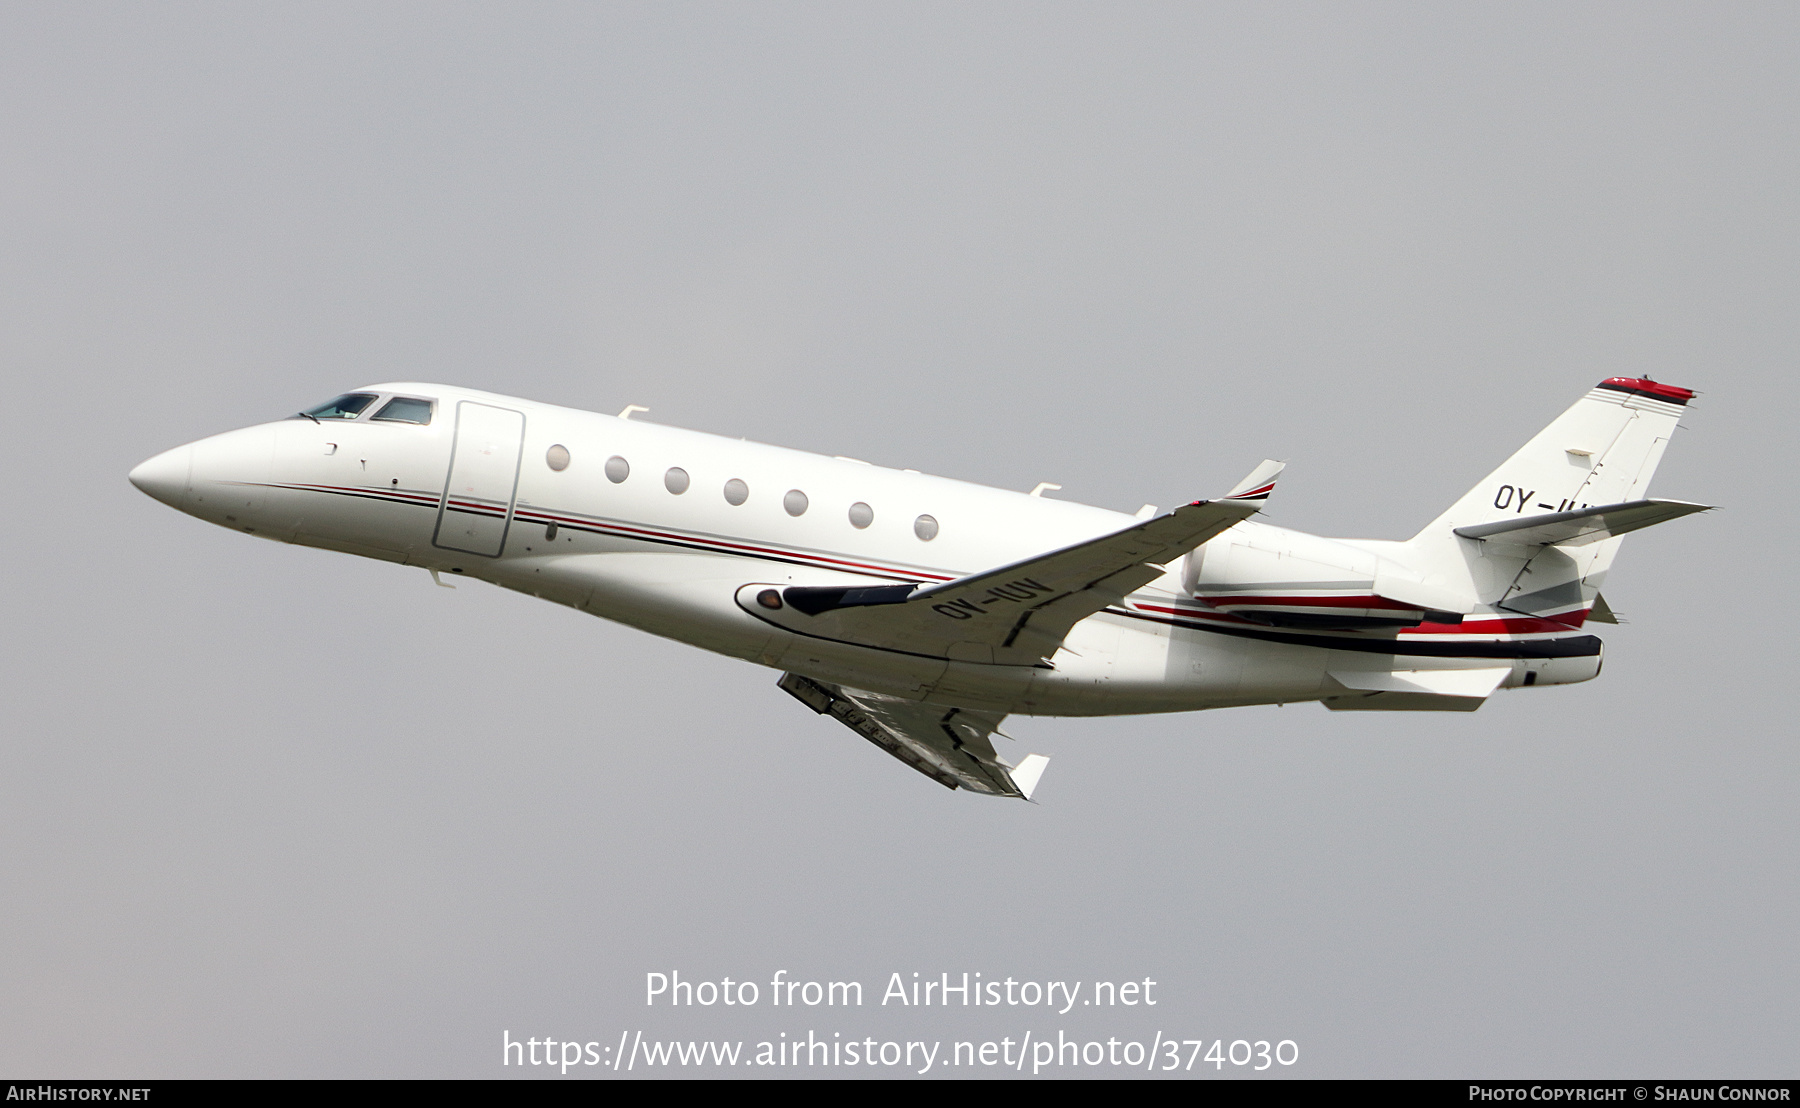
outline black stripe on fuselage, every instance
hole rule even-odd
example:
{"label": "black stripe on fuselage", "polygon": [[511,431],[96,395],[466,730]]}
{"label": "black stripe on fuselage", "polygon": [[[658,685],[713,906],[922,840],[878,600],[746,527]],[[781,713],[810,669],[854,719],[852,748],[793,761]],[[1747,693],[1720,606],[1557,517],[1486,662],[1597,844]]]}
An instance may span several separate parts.
{"label": "black stripe on fuselage", "polygon": [[1493,658],[1518,659],[1598,656],[1601,651],[1601,639],[1591,635],[1569,636],[1532,640],[1433,642],[1391,639],[1368,640],[1276,631],[1162,617],[1114,607],[1106,610],[1111,614],[1177,627],[1265,641],[1312,647],[1403,656]]}
{"label": "black stripe on fuselage", "polygon": [[[675,539],[622,533],[599,526],[559,521],[557,523],[559,530],[580,531],[611,538],[763,561],[800,566],[812,569],[828,569],[867,576],[877,575],[864,570],[843,570],[830,565],[821,566],[817,561],[807,560],[802,556],[787,557],[763,552],[749,552],[709,545],[704,540],[684,541]],[[885,575],[891,580],[924,584],[915,576]],[[536,526],[536,521],[523,521]]]}
{"label": "black stripe on fuselage", "polygon": [[[903,582],[923,584],[933,579],[948,580],[937,575],[893,571],[882,573],[865,567],[852,569],[833,564],[822,556],[810,558],[803,554],[784,556],[766,551],[743,550],[722,541],[712,542],[699,537],[690,541],[635,533],[642,526],[622,522],[613,527],[593,522],[571,522],[571,517],[535,507],[528,509],[515,509],[510,519],[515,524],[539,526],[552,522],[561,530],[578,531],[604,537],[815,569],[824,569]],[[408,498],[404,492],[379,489],[362,490],[295,485],[269,485],[264,487],[328,495],[375,500],[379,502],[437,509],[440,503]],[[496,519],[506,518],[504,511],[489,508],[471,509],[449,505],[447,511]]]}

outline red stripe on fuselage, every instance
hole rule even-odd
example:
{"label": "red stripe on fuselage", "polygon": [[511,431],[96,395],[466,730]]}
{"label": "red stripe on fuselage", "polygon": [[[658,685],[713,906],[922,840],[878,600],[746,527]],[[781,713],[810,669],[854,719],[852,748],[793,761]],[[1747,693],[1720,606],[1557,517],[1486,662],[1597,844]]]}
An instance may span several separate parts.
{"label": "red stripe on fuselage", "polygon": [[1202,594],[1204,601],[1219,609],[1244,606],[1300,606],[1415,611],[1424,611],[1419,606],[1405,604],[1374,595],[1327,596],[1224,594]]}
{"label": "red stripe on fuselage", "polygon": [[[568,515],[536,508],[516,508],[513,519],[560,525],[619,537],[678,543],[684,546],[732,554],[769,557],[821,568],[866,572],[898,580],[951,581],[954,576],[907,567],[899,568],[828,556],[810,552],[736,542],[690,533],[662,531],[653,528]],[[357,487],[296,484],[266,486],[390,501],[415,506],[437,506],[440,498],[373,487]],[[505,518],[504,508],[451,498],[445,506],[460,513]]]}
{"label": "red stripe on fuselage", "polygon": [[[1396,634],[1402,638],[1414,636],[1495,636],[1561,634],[1580,628],[1588,613],[1586,608],[1553,618],[1523,617],[1472,617],[1455,624],[1426,623],[1398,630]],[[1255,626],[1263,626],[1226,611],[1133,602],[1132,606],[1139,609],[1188,618]],[[1343,634],[1364,637],[1362,633],[1351,631]]]}
{"label": "red stripe on fuselage", "polygon": [[737,542],[691,533],[664,531],[644,526],[595,520],[584,517],[568,516],[537,509],[528,509],[515,514],[520,517],[529,516],[536,521],[553,522],[567,526],[594,529],[623,537],[636,537],[701,545],[724,552],[796,559],[801,559],[824,568],[860,570],[903,579],[945,581],[954,580],[952,576],[909,568],[900,568],[831,557],[811,552]]}

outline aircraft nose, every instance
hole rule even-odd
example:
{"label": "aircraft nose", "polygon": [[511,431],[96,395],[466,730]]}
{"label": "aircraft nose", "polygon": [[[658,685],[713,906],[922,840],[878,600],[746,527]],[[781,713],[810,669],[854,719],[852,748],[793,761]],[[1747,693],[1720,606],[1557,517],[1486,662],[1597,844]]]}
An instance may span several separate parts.
{"label": "aircraft nose", "polygon": [[128,478],[132,484],[151,497],[173,507],[180,507],[186,496],[190,483],[193,449],[190,444],[163,452],[141,463],[129,473]]}

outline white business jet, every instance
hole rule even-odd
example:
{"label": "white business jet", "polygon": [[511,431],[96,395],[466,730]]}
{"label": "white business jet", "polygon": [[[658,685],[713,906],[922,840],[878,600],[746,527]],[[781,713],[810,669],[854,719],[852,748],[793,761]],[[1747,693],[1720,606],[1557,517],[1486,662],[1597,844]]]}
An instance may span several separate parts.
{"label": "white business jet", "polygon": [[289,418],[203,439],[150,458],[130,473],[132,484],[175,509],[244,533],[473,577],[784,672],[778,686],[942,785],[1029,800],[1047,759],[1002,760],[991,741],[1007,715],[1113,715],[1319,700],[1331,710],[1473,711],[1498,689],[1586,682],[1600,672],[1602,645],[1583,623],[1616,621],[1599,592],[1625,533],[1708,508],[1644,495],[1692,391],[1642,379],[1612,378],[1598,385],[1411,540],[1328,539],[1250,521],[1271,493],[1282,464],[1265,461],[1225,496],[1134,516],[1021,493],[631,420],[635,407],[613,417],[455,387],[407,382],[367,386]]}

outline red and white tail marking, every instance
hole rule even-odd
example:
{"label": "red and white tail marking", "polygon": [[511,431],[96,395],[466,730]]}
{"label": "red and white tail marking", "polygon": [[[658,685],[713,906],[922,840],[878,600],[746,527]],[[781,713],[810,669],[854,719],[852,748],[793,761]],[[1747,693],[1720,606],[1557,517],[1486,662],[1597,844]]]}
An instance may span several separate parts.
{"label": "red and white tail marking", "polygon": [[1285,467],[1285,463],[1273,460],[1265,460],[1228,493],[1219,499],[1227,500],[1248,501],[1266,500],[1275,488],[1278,476]]}

